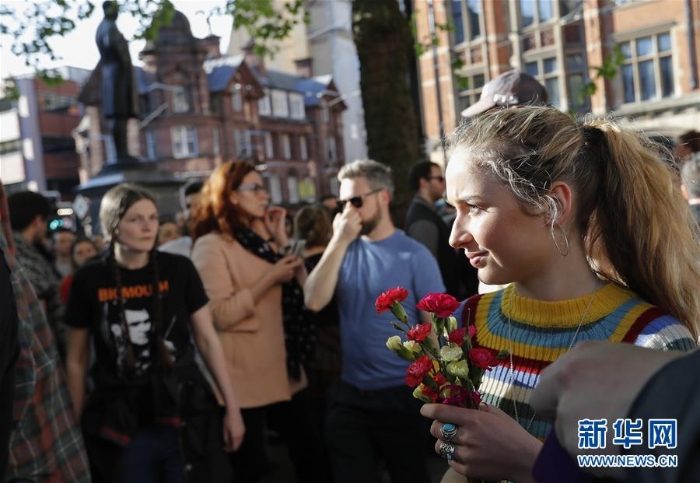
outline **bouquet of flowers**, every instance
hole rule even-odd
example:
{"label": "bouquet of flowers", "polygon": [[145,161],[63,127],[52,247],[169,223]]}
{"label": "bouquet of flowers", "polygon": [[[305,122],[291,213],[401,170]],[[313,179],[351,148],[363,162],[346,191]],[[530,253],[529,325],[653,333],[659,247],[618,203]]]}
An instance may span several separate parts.
{"label": "bouquet of flowers", "polygon": [[483,374],[509,355],[508,351],[501,351],[495,355],[490,349],[474,347],[472,341],[476,334],[475,326],[459,328],[454,313],[461,303],[449,294],[432,293],[423,298],[415,307],[431,314],[431,322],[411,324],[401,303],[408,295],[408,290],[399,286],[381,294],[375,301],[375,308],[379,314],[388,310],[399,320],[391,322],[393,326],[405,335],[407,340],[403,340],[399,335],[390,337],[386,343],[387,347],[400,357],[411,362],[406,372],[405,382],[410,387],[414,387],[413,396],[423,401],[433,403],[437,402],[475,409],[479,406],[481,399],[479,388]]}

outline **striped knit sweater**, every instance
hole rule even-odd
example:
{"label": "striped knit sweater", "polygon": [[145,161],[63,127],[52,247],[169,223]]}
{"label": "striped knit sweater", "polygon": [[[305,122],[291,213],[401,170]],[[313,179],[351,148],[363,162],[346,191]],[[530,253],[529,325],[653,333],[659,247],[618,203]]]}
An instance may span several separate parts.
{"label": "striped knit sweater", "polygon": [[[476,345],[497,350],[505,349],[512,352],[514,369],[511,377],[510,358],[505,359],[500,365],[485,373],[480,390],[486,403],[500,408],[515,418],[514,404],[517,404],[518,421],[530,434],[544,440],[552,425],[533,412],[528,403],[532,391],[539,379],[539,374],[545,367],[568,351],[570,344],[585,340],[602,340],[631,343],[644,347],[663,350],[691,350],[697,347],[689,331],[676,319],[641,299],[632,292],[610,282],[596,291],[592,300],[590,295],[564,301],[548,302],[525,298],[516,294],[513,285],[496,292],[475,296],[467,300],[456,314],[465,326],[470,322],[477,327]],[[576,331],[585,312],[585,316],[577,336]]]}

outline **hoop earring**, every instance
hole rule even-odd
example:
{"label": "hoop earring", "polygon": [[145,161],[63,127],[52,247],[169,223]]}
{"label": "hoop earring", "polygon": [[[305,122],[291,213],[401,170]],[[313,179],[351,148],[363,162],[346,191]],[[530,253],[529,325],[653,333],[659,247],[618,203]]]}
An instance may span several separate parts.
{"label": "hoop earring", "polygon": [[564,237],[565,247],[565,251],[562,250],[557,241],[556,236],[554,232],[554,224],[552,224],[550,232],[551,236],[556,248],[560,255],[565,257],[569,254],[570,250],[570,246],[568,238],[566,233],[562,227],[557,223],[556,224],[562,232]]}

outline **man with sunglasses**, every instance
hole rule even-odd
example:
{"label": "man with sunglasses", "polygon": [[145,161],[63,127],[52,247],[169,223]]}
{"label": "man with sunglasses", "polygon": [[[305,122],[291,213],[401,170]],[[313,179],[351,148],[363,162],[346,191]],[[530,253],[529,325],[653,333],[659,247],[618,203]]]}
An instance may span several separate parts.
{"label": "man with sunglasses", "polygon": [[445,180],[440,166],[434,162],[424,161],[414,165],[409,173],[408,182],[412,190],[416,193],[407,211],[405,227],[407,235],[425,245],[436,259],[438,263],[442,277],[448,293],[460,300],[465,299],[478,292],[478,281],[476,269],[469,264],[467,259],[449,245],[450,228],[438,213],[435,204],[444,195],[445,187]]}
{"label": "man with sunglasses", "polygon": [[333,469],[334,483],[352,483],[378,480],[377,470],[380,460],[384,461],[392,483],[428,483],[430,479],[426,464],[425,426],[418,416],[421,403],[411,396],[412,390],[403,383],[408,363],[398,358],[386,348],[386,340],[395,334],[390,315],[377,313],[374,304],[376,296],[399,285],[408,289],[410,295],[403,303],[410,321],[429,320],[415,308],[417,302],[430,292],[445,292],[438,266],[428,249],[394,226],[388,211],[394,188],[390,169],[385,165],[374,161],[364,160],[345,165],[338,174],[342,211],[334,218],[332,238],[316,268],[310,273],[305,284],[305,303],[313,312],[322,309],[335,294],[339,311],[343,359],[341,381],[330,393],[325,428],[325,438]]}

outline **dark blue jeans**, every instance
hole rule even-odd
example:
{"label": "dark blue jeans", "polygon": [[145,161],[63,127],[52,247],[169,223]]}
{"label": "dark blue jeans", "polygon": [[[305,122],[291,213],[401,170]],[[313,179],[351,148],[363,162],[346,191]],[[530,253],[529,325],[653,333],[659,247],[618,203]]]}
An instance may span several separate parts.
{"label": "dark blue jeans", "polygon": [[123,482],[128,483],[184,483],[182,460],[176,430],[169,426],[155,426],[145,429],[141,429],[135,434],[130,443],[124,450],[123,471]]}

